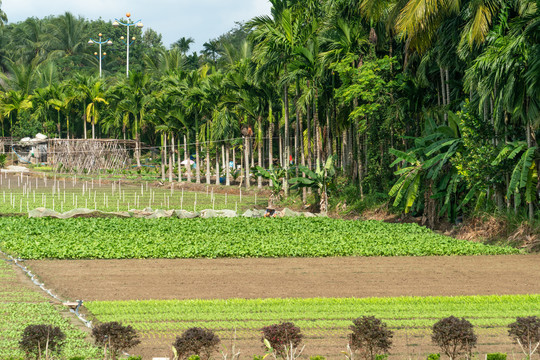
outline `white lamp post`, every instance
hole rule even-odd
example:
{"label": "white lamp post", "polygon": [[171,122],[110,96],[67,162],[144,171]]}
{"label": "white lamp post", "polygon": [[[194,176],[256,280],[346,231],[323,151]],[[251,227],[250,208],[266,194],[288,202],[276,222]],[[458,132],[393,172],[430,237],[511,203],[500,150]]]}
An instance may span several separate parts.
{"label": "white lamp post", "polygon": [[125,39],[123,36],[120,38],[123,43],[126,44],[127,49],[126,62],[126,76],[129,77],[129,51],[130,45],[137,39],[133,36],[130,40],[129,31],[131,26],[135,26],[139,28],[143,28],[143,23],[139,20],[135,22],[130,21],[131,14],[127,12],[126,16],[128,20],[125,24],[117,19],[116,18],[112,25],[116,27],[120,25],[126,26],[127,28],[127,36]]}
{"label": "white lamp post", "polygon": [[102,45],[104,44],[111,45],[114,43],[109,39],[106,41],[102,41],[102,33],[98,33],[99,39],[99,41],[98,41],[91,39],[88,42],[89,45],[98,44],[99,46],[99,56],[97,52],[94,52],[94,55],[98,58],[99,62],[99,77],[103,76],[102,75],[102,59],[106,56],[106,52],[102,52]]}

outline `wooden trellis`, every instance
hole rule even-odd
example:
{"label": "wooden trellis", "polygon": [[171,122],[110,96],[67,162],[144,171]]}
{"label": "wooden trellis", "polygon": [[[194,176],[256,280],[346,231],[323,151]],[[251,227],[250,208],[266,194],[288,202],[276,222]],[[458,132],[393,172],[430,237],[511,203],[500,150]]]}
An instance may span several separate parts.
{"label": "wooden trellis", "polygon": [[101,170],[117,170],[122,169],[130,164],[130,150],[135,147],[135,140],[99,139],[50,139],[48,145],[48,163],[54,168],[59,171],[67,171],[75,173],[95,173]]}

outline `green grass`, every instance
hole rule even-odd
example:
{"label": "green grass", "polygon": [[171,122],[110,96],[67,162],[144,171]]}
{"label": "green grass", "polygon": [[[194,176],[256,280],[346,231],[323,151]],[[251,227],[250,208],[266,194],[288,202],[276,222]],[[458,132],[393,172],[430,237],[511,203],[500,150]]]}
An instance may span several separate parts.
{"label": "green grass", "polygon": [[9,217],[0,219],[0,248],[22,258],[29,259],[57,258],[62,259],[169,258],[267,257],[317,257],[340,256],[416,256],[449,255],[513,254],[521,252],[515,248],[490,246],[446,237],[414,224],[392,224],[374,221],[350,221],[326,218],[258,218],[166,219],[95,219],[48,219],[40,218],[30,219]]}
{"label": "green grass", "polygon": [[416,297],[378,298],[340,298],[272,299],[188,300],[109,301],[86,303],[87,308],[100,321],[118,321],[132,326],[143,333],[180,333],[189,327],[203,327],[231,334],[235,329],[240,332],[253,333],[268,325],[282,321],[292,321],[305,332],[313,335],[328,332],[341,332],[346,335],[353,319],[362,316],[375,316],[382,319],[392,328],[405,328],[428,329],[439,319],[450,316],[465,317],[476,326],[504,328],[519,316],[540,316],[540,295],[509,295],[503,296]]}
{"label": "green grass", "polygon": [[20,284],[12,267],[0,258],[0,359],[24,359],[24,352],[19,349],[18,343],[25,327],[32,324],[49,324],[55,326],[59,326],[66,335],[66,341],[61,354],[63,359],[81,355],[86,359],[98,359],[100,351],[85,340],[85,334],[71,325],[58,311],[55,305],[51,304],[47,298],[39,292],[25,287]]}

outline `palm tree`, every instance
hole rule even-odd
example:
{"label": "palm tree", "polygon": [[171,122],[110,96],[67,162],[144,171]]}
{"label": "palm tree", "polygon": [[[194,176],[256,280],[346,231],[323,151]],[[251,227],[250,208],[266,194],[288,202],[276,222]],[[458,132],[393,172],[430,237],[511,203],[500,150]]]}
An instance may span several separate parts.
{"label": "palm tree", "polygon": [[32,96],[28,95],[21,91],[11,90],[7,92],[2,94],[3,95],[1,100],[0,107],[3,116],[9,118],[10,124],[10,133],[12,137],[14,117],[16,122],[21,111],[28,110],[32,108]]}
{"label": "palm tree", "polygon": [[221,48],[220,43],[216,40],[210,40],[209,42],[205,42],[203,45],[204,50],[202,52],[203,54],[211,59],[213,66],[217,66],[217,55],[221,53]]}
{"label": "palm tree", "polygon": [[194,43],[196,41],[191,37],[182,37],[174,43],[172,44],[171,48],[176,48],[184,55],[189,51],[190,47],[190,45]]}
{"label": "palm tree", "polygon": [[101,103],[106,105],[109,103],[106,99],[104,83],[98,80],[89,89],[89,104],[87,105],[85,113],[87,122],[89,118],[92,125],[92,139],[95,139],[95,126],[99,119],[100,115],[100,111],[99,104]]}
{"label": "palm tree", "polygon": [[[284,0],[271,0],[272,5],[271,12],[271,16],[264,16],[256,17],[248,23],[249,27],[253,28],[252,36],[255,43],[254,52],[255,58],[259,63],[260,71],[265,72],[269,71],[282,72],[283,79],[287,79],[288,65],[292,57],[296,46],[301,45],[300,36],[302,28],[305,24],[293,15],[293,11],[288,1]],[[288,194],[288,178],[289,156],[290,152],[289,147],[289,81],[283,81],[283,90],[284,126],[285,144],[284,148],[285,164],[285,176],[283,180],[283,189],[286,197]]]}
{"label": "palm tree", "polygon": [[122,99],[119,103],[119,105],[125,112],[129,112],[134,117],[134,132],[136,143],[135,155],[136,155],[137,166],[141,167],[140,158],[141,154],[140,141],[140,127],[146,123],[145,113],[148,105],[152,97],[150,86],[150,77],[148,73],[136,72],[130,72],[129,78],[124,78],[118,90],[121,94]]}

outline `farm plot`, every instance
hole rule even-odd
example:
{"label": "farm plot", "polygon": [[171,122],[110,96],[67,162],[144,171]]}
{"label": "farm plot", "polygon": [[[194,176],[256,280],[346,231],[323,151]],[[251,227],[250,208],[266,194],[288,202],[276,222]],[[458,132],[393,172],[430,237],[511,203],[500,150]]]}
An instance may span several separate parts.
{"label": "farm plot", "polygon": [[383,319],[396,333],[395,346],[392,354],[402,358],[412,354],[423,356],[429,352],[438,352],[429,343],[429,329],[438,319],[449,316],[465,317],[474,324],[479,335],[479,353],[499,351],[511,352],[513,348],[505,333],[505,327],[519,316],[540,315],[540,295],[511,295],[507,296],[428,297],[366,298],[253,299],[205,300],[166,300],[93,302],[86,304],[89,311],[100,321],[119,321],[133,326],[142,334],[147,350],[156,352],[162,346],[161,353],[166,353],[175,336],[180,334],[189,327],[200,327],[212,329],[228,344],[236,333],[237,345],[249,355],[263,353],[260,341],[260,328],[281,321],[292,321],[303,330],[308,355],[321,355],[332,358],[340,357],[340,351],[346,350],[348,327],[355,317],[372,315]]}
{"label": "farm plot", "polygon": [[99,350],[85,341],[85,334],[71,325],[59,312],[56,305],[52,303],[40,293],[22,284],[12,266],[0,258],[0,315],[0,359],[24,359],[24,353],[18,346],[21,335],[25,327],[32,324],[48,324],[59,327],[66,335],[66,341],[61,354],[66,358],[80,356],[85,359],[99,359]]}
{"label": "farm plot", "polygon": [[258,218],[164,219],[96,219],[55,219],[35,218],[29,219],[9,217],[0,219],[0,248],[25,259],[43,259],[47,258],[68,259],[188,258],[259,257],[317,257],[340,256],[402,256],[515,254],[521,252],[515,248],[491,246],[446,237],[414,224],[392,224],[373,221],[349,221],[326,218]]}
{"label": "farm plot", "polygon": [[126,211],[132,209],[142,209],[148,207],[155,209],[181,209],[191,211],[199,211],[205,209],[229,209],[241,211],[258,206],[266,206],[268,200],[265,196],[254,194],[243,194],[236,189],[229,194],[226,189],[220,189],[219,193],[214,193],[212,187],[201,187],[205,190],[199,192],[186,190],[179,188],[172,189],[163,187],[153,187],[149,182],[137,183],[115,180],[111,181],[99,178],[79,179],[73,177],[63,178],[33,177],[26,175],[9,175],[5,173],[0,173],[0,213],[24,213],[39,207],[49,208],[59,212],[63,212],[78,208],[86,208],[107,211]]}

